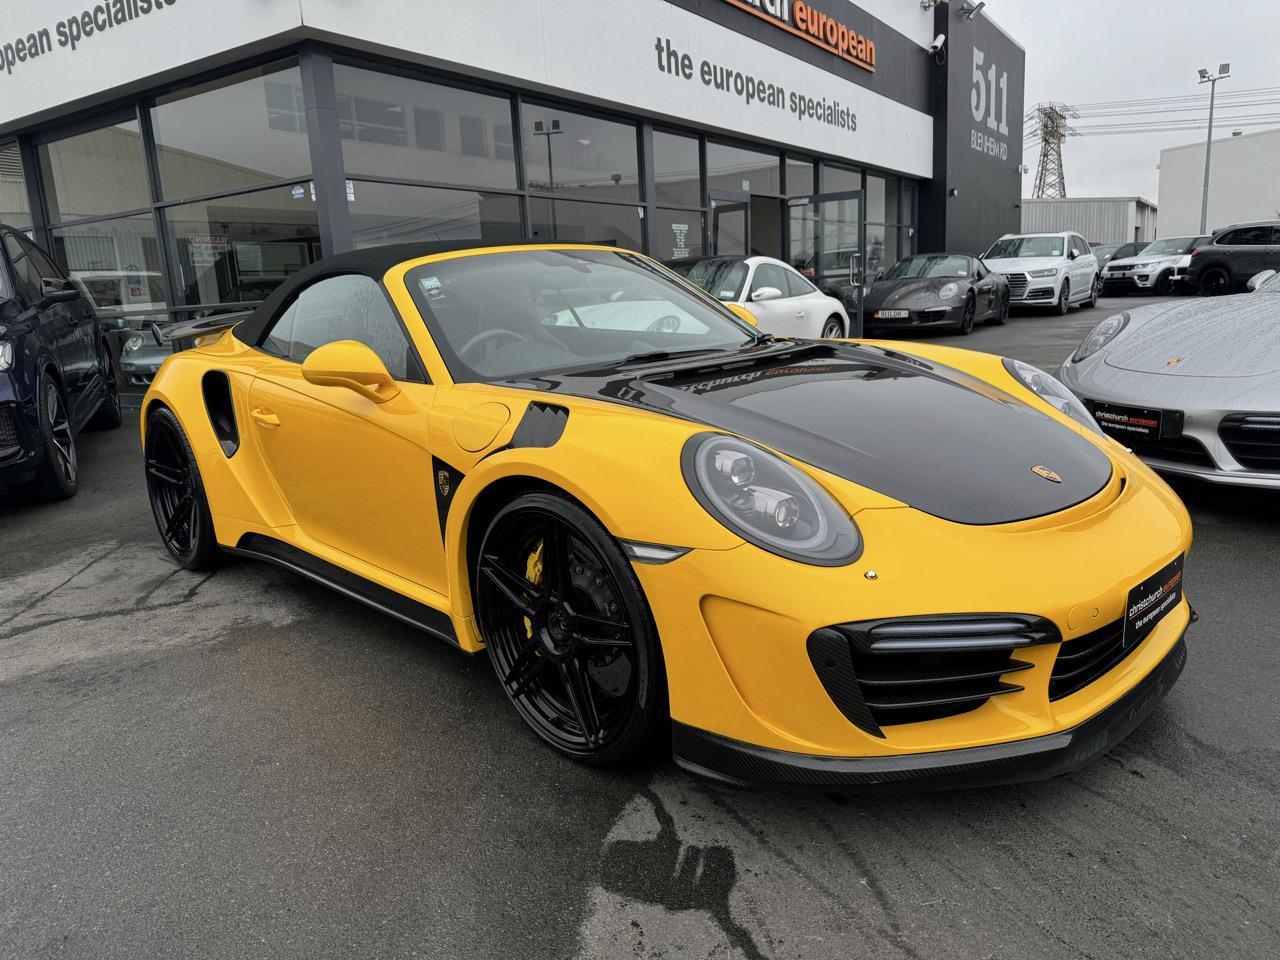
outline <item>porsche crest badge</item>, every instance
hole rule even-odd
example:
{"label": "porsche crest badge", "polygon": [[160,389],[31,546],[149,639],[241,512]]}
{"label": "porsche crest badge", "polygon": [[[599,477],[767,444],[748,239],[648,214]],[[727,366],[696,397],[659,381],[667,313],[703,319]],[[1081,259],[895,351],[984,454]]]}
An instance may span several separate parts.
{"label": "porsche crest badge", "polygon": [[1167,361],[1167,366],[1175,366],[1181,363],[1184,357],[1180,356],[1175,356]]}
{"label": "porsche crest badge", "polygon": [[437,485],[439,493],[443,497],[448,497],[451,489],[451,478],[448,470],[441,469],[437,471]]}
{"label": "porsche crest badge", "polygon": [[1030,468],[1033,473],[1045,479],[1054,483],[1062,483],[1063,477],[1055,471],[1043,465],[1035,465]]}

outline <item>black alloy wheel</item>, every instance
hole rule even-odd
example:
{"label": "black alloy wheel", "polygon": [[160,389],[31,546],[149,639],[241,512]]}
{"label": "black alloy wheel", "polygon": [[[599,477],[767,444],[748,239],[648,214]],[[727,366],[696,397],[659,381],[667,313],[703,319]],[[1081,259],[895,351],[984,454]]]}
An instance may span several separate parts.
{"label": "black alloy wheel", "polygon": [[843,324],[839,317],[833,315],[826,320],[819,338],[824,339],[836,339],[843,338],[844,334],[844,329]]}
{"label": "black alloy wheel", "polygon": [[1201,276],[1200,289],[1202,296],[1218,296],[1228,294],[1231,289],[1231,281],[1229,273],[1223,268],[1217,267],[1208,270]]}
{"label": "black alloy wheel", "polygon": [[215,566],[219,553],[203,485],[190,445],[181,426],[170,410],[162,407],[153,410],[148,419],[145,450],[145,463],[148,494],[161,539],[170,555],[183,567],[193,570],[207,570]]}
{"label": "black alloy wheel", "polygon": [[1173,291],[1173,287],[1171,275],[1169,271],[1164,271],[1158,277],[1154,287],[1154,291],[1157,295],[1164,296],[1170,295]]}
{"label": "black alloy wheel", "polygon": [[1006,291],[1000,295],[995,311],[992,316],[984,322],[988,325],[992,325],[997,326],[1005,324],[1010,312],[1010,294]]}
{"label": "black alloy wheel", "polygon": [[1064,279],[1056,306],[1056,310],[1059,315],[1065,315],[1069,312],[1070,306],[1070,282]]}
{"label": "black alloy wheel", "polygon": [[973,330],[975,324],[976,314],[976,300],[971,292],[966,299],[963,310],[961,319],[958,325],[957,330],[960,335],[969,335]]}
{"label": "black alloy wheel", "polygon": [[498,512],[485,533],[473,577],[477,622],[499,682],[522,719],[550,746],[573,758],[598,765],[630,760],[654,743],[661,725],[667,721],[664,675],[656,631],[641,589],[625,556],[604,528],[585,510],[565,498],[546,493],[529,493],[518,498]]}
{"label": "black alloy wheel", "polygon": [[37,398],[39,420],[44,450],[34,478],[28,486],[28,494],[36,500],[53,501],[71,498],[78,490],[78,457],[75,437],[65,399],[60,386],[49,372],[45,371],[39,378]]}

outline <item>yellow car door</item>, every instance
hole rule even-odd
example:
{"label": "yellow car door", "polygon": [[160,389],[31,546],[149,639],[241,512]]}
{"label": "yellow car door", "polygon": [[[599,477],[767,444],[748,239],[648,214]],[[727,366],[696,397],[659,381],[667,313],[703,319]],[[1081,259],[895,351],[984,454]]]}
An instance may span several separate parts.
{"label": "yellow car door", "polygon": [[[432,456],[428,446],[428,415],[437,388],[425,382],[416,353],[375,281],[355,274],[326,279],[307,288],[268,331],[260,349],[279,358],[263,367],[249,389],[251,428],[263,461],[302,534],[348,556],[444,595],[446,590],[443,544],[434,493]],[[307,381],[302,363],[318,346],[352,339],[373,349],[386,366],[398,389],[390,399],[378,401],[356,390]]]}

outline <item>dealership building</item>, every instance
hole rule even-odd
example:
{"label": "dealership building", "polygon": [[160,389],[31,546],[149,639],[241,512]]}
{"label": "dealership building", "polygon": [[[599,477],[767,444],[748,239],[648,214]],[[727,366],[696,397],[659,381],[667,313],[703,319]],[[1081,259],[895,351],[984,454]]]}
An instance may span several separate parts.
{"label": "dealership building", "polygon": [[984,14],[961,0],[931,6],[905,0],[450,0],[9,0],[0,30],[0,220],[30,234],[85,284],[101,309],[133,327],[145,316],[175,319],[260,301],[288,274],[328,253],[392,242],[437,239],[585,241],[624,245],[666,259],[752,252],[783,258],[816,277],[871,276],[907,252],[948,249],[977,252],[1020,223],[1024,51]]}

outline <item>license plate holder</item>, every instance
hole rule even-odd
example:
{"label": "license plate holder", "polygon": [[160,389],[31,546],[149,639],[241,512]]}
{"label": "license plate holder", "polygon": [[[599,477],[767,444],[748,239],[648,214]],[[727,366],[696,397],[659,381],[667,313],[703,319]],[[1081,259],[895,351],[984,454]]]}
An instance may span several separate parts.
{"label": "license plate holder", "polygon": [[897,309],[877,310],[874,315],[874,319],[905,319],[909,318],[910,314],[909,310]]}
{"label": "license plate holder", "polygon": [[1183,575],[1185,554],[1179,554],[1175,559],[1154,574],[1130,589],[1127,599],[1122,644],[1126,650],[1142,642],[1166,615],[1180,604],[1183,596]]}
{"label": "license plate holder", "polygon": [[1182,411],[1176,411],[1139,408],[1095,401],[1089,404],[1090,411],[1103,431],[1119,440],[1148,440],[1179,437],[1183,431],[1184,416]]}

